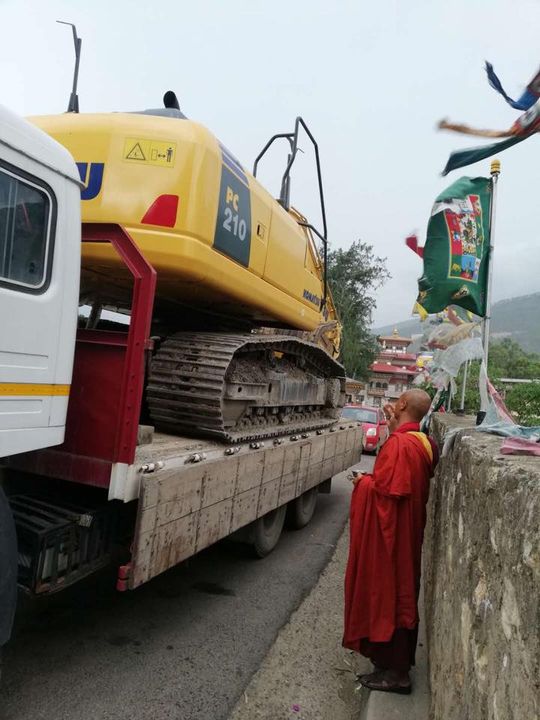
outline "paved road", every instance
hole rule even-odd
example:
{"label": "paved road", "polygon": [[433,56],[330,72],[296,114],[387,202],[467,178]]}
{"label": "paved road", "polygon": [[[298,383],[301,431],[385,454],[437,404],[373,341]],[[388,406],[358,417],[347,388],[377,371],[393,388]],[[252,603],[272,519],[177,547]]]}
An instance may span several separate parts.
{"label": "paved road", "polygon": [[[351,485],[341,477],[336,478],[332,494],[320,496],[316,516],[305,530],[284,533],[275,552],[262,561],[248,559],[240,548],[223,542],[131,593],[117,594],[108,574],[48,599],[45,605],[25,607],[4,661],[4,689],[0,693],[0,720],[184,720],[224,720],[270,648],[278,631],[313,586],[330,558],[346,520]],[[363,459],[361,469],[371,468],[372,458]]]}

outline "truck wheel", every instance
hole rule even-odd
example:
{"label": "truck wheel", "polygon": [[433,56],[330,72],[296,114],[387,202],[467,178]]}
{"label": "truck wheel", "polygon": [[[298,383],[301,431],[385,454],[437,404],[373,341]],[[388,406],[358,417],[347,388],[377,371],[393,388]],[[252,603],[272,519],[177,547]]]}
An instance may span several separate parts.
{"label": "truck wheel", "polygon": [[268,513],[254,522],[252,527],[251,542],[254,552],[257,557],[262,558],[269,554],[276,546],[279,540],[284,525],[287,508],[288,506],[284,505]]}
{"label": "truck wheel", "polygon": [[314,514],[317,502],[319,491],[319,487],[314,487],[304,493],[294,500],[289,503],[287,514],[287,523],[288,527],[298,530],[304,528],[311,520]]}

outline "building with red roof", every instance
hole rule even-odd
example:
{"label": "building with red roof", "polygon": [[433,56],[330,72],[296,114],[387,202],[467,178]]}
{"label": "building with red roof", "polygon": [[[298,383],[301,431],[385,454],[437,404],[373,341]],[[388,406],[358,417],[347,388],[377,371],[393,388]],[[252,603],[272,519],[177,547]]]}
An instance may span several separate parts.
{"label": "building with red roof", "polygon": [[367,405],[382,407],[385,403],[395,401],[400,395],[411,387],[414,379],[418,374],[416,362],[416,354],[407,352],[409,345],[413,342],[411,338],[401,337],[396,328],[391,336],[378,336],[379,351],[375,362],[371,365],[369,381],[366,385],[365,394],[365,401]]}

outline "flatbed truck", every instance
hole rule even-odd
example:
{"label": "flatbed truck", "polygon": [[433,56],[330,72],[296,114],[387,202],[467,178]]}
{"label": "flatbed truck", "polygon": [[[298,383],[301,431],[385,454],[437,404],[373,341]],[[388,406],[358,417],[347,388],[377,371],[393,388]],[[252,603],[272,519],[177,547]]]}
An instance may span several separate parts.
{"label": "flatbed truck", "polygon": [[[331,427],[253,441],[229,443],[157,432],[146,421],[143,388],[154,341],[150,333],[156,274],[127,232],[118,225],[80,223],[80,173],[68,152],[46,134],[5,110],[0,111],[0,514],[0,646],[9,639],[15,603],[14,568],[18,567],[18,585],[33,596],[55,593],[110,564],[119,547],[124,555],[118,566],[118,591],[133,589],[225,537],[233,537],[251,545],[257,555],[264,556],[274,549],[286,520],[299,529],[311,520],[319,492],[329,492],[332,477],[359,461],[362,447],[361,428],[357,423],[339,420]],[[128,324],[79,314],[80,246],[85,243],[111,243],[131,281],[131,310]],[[18,546],[13,538],[13,517]]]}

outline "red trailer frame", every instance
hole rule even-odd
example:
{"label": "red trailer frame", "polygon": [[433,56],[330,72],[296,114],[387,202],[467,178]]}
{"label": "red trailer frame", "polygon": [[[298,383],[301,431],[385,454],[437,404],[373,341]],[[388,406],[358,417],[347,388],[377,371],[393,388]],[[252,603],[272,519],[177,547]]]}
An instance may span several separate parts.
{"label": "red trailer frame", "polygon": [[144,384],[145,356],[152,346],[150,332],[156,284],[156,272],[144,257],[129,234],[122,227],[112,224],[84,224],[82,228],[82,242],[111,243],[133,278],[133,285],[130,326],[127,333],[87,329],[78,329],[75,350],[73,376],[67,414],[65,440],[61,446],[13,456],[9,461],[12,467],[41,475],[104,488],[109,487],[115,464],[131,465],[134,461]]}

